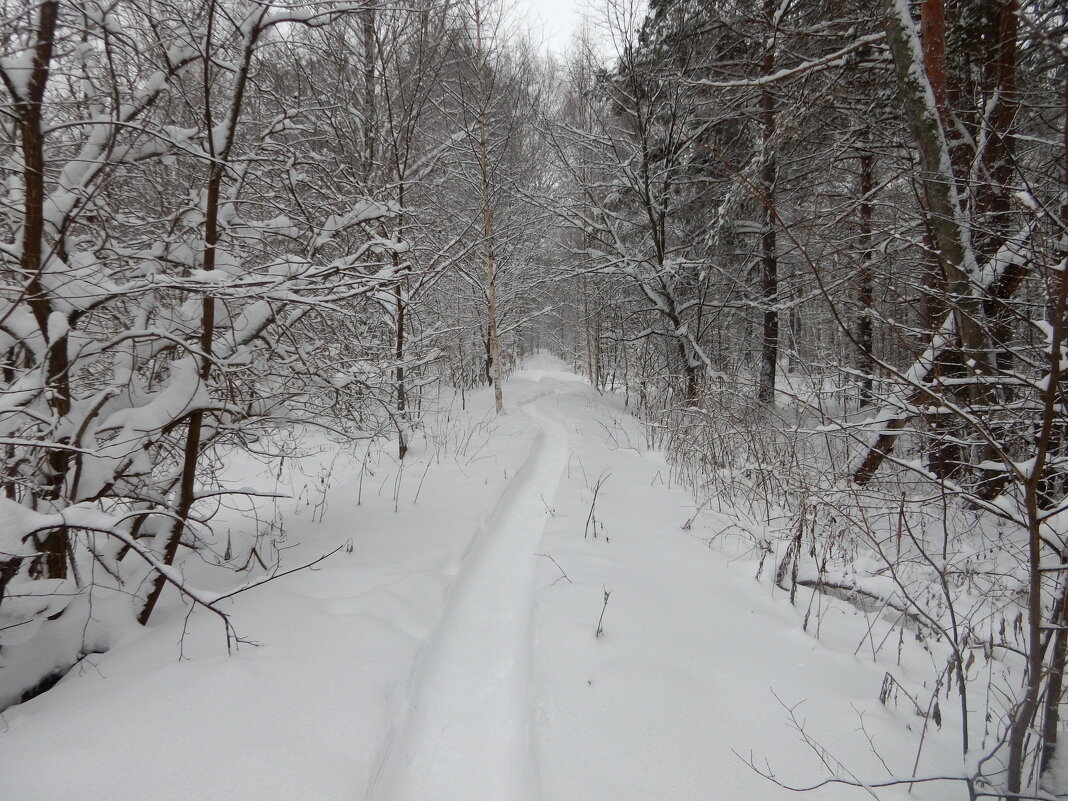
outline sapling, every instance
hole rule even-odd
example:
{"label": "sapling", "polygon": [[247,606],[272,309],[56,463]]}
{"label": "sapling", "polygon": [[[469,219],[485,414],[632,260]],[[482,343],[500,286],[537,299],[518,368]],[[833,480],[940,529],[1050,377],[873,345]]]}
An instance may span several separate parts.
{"label": "sapling", "polygon": [[413,505],[417,504],[422,487],[432,462],[428,460],[421,477],[415,494],[413,500]]}
{"label": "sapling", "polygon": [[[592,500],[585,528],[584,539],[589,537],[591,530],[594,538],[597,538],[597,532],[599,523],[596,518],[596,504],[599,492],[603,484],[612,474],[610,473],[603,473],[598,479],[594,487]],[[600,524],[602,529],[604,524]]]}
{"label": "sapling", "polygon": [[599,618],[596,631],[595,636],[598,639],[602,638],[604,634],[603,625],[603,619],[611,593],[610,591],[603,587],[604,595],[602,609]]}

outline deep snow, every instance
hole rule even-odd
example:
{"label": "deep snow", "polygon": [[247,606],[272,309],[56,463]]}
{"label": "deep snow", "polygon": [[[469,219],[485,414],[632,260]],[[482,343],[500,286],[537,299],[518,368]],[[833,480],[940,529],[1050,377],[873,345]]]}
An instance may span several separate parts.
{"label": "deep snow", "polygon": [[[911,774],[922,720],[906,705],[884,707],[877,698],[887,670],[907,686],[932,657],[913,643],[875,648],[885,629],[848,605],[799,593],[797,608],[767,580],[755,581],[755,557],[720,536],[731,520],[696,505],[685,489],[672,486],[664,457],[646,449],[641,428],[614,398],[601,396],[554,359],[539,356],[505,385],[506,416],[492,419],[487,392],[429,424],[401,470],[385,453],[339,454],[331,446],[286,469],[294,498],[277,507],[285,532],[285,566],[300,564],[351,540],[353,545],[315,568],[271,582],[233,599],[232,617],[241,635],[257,642],[228,657],[217,619],[195,612],[182,632],[187,609],[172,595],[153,624],[104,655],[91,657],[46,695],[7,711],[0,741],[0,796],[13,801],[219,799],[337,801],[622,801],[797,798],[747,767],[746,758],[788,783],[812,783],[837,771],[873,781]],[[917,772],[927,775],[953,765],[953,725],[948,716],[944,731],[928,733]],[[231,469],[273,491],[277,474],[238,460]],[[917,786],[910,798],[961,798],[962,787],[946,784]],[[819,638],[800,629],[805,610],[819,604]],[[838,786],[815,793],[816,798],[856,798],[866,791]],[[220,579],[192,561],[182,568],[202,585]],[[232,513],[216,522],[235,531],[255,523]],[[804,744],[786,708],[824,751]],[[593,526],[587,526],[594,487],[602,479]],[[879,792],[879,798],[906,797],[899,788]],[[603,610],[603,637],[594,636]]]}

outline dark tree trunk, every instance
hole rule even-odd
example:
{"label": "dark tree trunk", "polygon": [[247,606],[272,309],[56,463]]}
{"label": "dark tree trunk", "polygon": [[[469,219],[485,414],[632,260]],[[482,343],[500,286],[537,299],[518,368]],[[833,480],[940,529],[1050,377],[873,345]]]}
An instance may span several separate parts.
{"label": "dark tree trunk", "polygon": [[863,375],[861,387],[861,403],[866,406],[874,402],[874,374],[875,370],[874,347],[874,268],[872,256],[872,218],[873,214],[872,195],[874,190],[873,169],[873,154],[867,150],[860,156],[860,203],[859,212],[861,260],[858,293],[860,304],[860,312],[857,323],[857,342],[860,353],[860,371]]}
{"label": "dark tree trunk", "polygon": [[[764,195],[763,223],[761,238],[761,288],[764,307],[760,367],[758,382],[758,401],[769,405],[774,404],[779,343],[778,270],[775,209],[775,197],[777,174],[774,137],[776,120],[775,101],[770,88],[766,87],[761,91],[761,190]],[[769,77],[775,69],[774,37],[768,36],[769,43],[762,60],[762,74]],[[763,12],[770,26],[773,22],[775,6],[770,0],[764,1]]]}
{"label": "dark tree trunk", "polygon": [[[30,77],[23,90],[9,84],[8,88],[15,102],[23,165],[24,214],[22,236],[21,268],[26,280],[26,299],[47,347],[43,366],[44,384],[49,390],[49,403],[56,424],[71,411],[69,371],[68,337],[66,333],[53,337],[48,322],[55,309],[41,279],[45,264],[45,166],[42,104],[49,76],[58,17],[58,1],[48,0],[40,5]],[[41,555],[33,564],[33,574],[46,578],[67,578],[68,534],[66,528],[59,528],[34,541]],[[70,462],[70,451],[62,448],[51,448],[46,457],[47,472],[44,500],[55,502],[61,499]]]}
{"label": "dark tree trunk", "polygon": [[[267,13],[265,6],[249,39],[234,81],[233,94],[224,124],[229,135],[217,150],[213,135],[208,135],[208,148],[212,159],[209,167],[206,191],[204,233],[204,248],[201,268],[206,272],[214,271],[220,234],[220,203],[222,187],[248,82],[254,49],[261,29],[258,24]],[[190,413],[183,453],[183,463],[173,524],[164,545],[162,560],[165,565],[173,564],[196,499],[196,480],[202,444],[204,412],[198,409]],[[198,368],[200,381],[207,385],[211,376],[215,333],[215,298],[207,291],[201,304],[200,358]],[[143,625],[147,624],[166,582],[162,573],[157,572],[151,577],[150,588],[137,620]],[[211,132],[215,130],[209,69],[204,66],[203,118],[205,130]],[[211,1],[205,35],[205,52],[211,52],[213,26],[218,0]]]}

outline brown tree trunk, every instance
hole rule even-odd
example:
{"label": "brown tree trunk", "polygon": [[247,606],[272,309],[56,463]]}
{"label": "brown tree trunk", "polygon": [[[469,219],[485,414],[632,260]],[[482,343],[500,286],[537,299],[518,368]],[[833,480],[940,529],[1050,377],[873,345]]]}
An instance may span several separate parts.
{"label": "brown tree trunk", "polygon": [[921,4],[920,35],[923,51],[923,67],[931,87],[935,103],[943,128],[949,123],[947,112],[948,106],[945,51],[946,39],[946,25],[944,0],[924,0]]}
{"label": "brown tree trunk", "polygon": [[[29,80],[23,88],[7,84],[15,104],[23,164],[24,218],[22,228],[22,249],[20,267],[27,279],[26,299],[47,348],[42,367],[43,384],[48,390],[48,402],[57,425],[71,410],[71,392],[69,374],[68,337],[66,331],[54,336],[49,324],[55,308],[41,279],[45,265],[45,170],[43,117],[42,104],[49,76],[58,17],[58,0],[47,0],[40,5]],[[33,573],[44,578],[67,578],[68,534],[66,528],[57,528],[41,538],[35,538],[35,544],[41,555],[33,564]],[[70,450],[52,447],[46,457],[47,472],[44,499],[53,502],[61,501],[70,460]]]}
{"label": "brown tree trunk", "polygon": [[[924,80],[923,64],[917,60],[921,55],[913,21],[900,15],[896,0],[889,0],[887,29],[889,46],[894,60],[900,92],[909,124],[919,152],[921,171],[920,180],[929,214],[929,222],[946,279],[946,287],[956,324],[957,335],[968,357],[980,365],[986,361],[986,337],[981,326],[982,316],[981,303],[971,286],[976,267],[974,256],[969,246],[945,133],[939,108],[930,106],[926,84],[931,83],[932,91],[940,76],[936,74],[934,83]],[[925,0],[924,9],[931,3],[936,7],[941,0]]]}
{"label": "brown tree trunk", "polygon": [[[980,222],[974,237],[977,252],[989,258],[1003,246],[1011,232],[1011,184],[1013,169],[1012,131],[1016,114],[1016,81],[1018,6],[1017,0],[1006,0],[999,5],[996,37],[987,67],[987,90],[992,108],[987,119],[987,144],[981,155],[985,178],[976,189],[977,216]],[[1013,311],[992,292],[988,292],[984,304],[990,323],[990,334],[994,351],[993,366],[1001,372],[1011,370],[1013,362],[1009,345],[1012,332]]]}
{"label": "brown tree trunk", "polygon": [[[1041,421],[1036,436],[1032,467],[1023,488],[1023,504],[1028,524],[1028,559],[1027,625],[1028,633],[1026,656],[1027,671],[1023,698],[1014,710],[1008,733],[1007,787],[1010,793],[1018,793],[1022,787],[1027,758],[1025,747],[1029,733],[1034,730],[1039,709],[1046,655],[1042,635],[1042,611],[1043,583],[1042,562],[1044,513],[1043,492],[1057,444],[1055,433],[1063,421],[1063,353],[1068,332],[1068,281],[1060,271],[1051,269],[1047,293],[1047,319],[1051,334],[1048,346],[1045,386],[1040,396],[1042,407]],[[1046,687],[1048,693],[1057,690],[1050,703],[1059,704],[1063,677],[1063,655],[1053,651],[1052,664],[1056,688]],[[1063,624],[1066,600],[1063,596],[1051,611],[1051,622]],[[1068,125],[1064,131],[1063,165],[1068,169]],[[1062,207],[1062,222],[1068,223],[1068,200]],[[1068,102],[1068,79],[1063,88],[1065,101]],[[1040,749],[1039,766],[1047,759]],[[1068,123],[1068,104],[1063,114]]]}
{"label": "brown tree trunk", "polygon": [[[203,255],[201,269],[207,272],[214,271],[216,263],[216,250],[219,240],[219,217],[221,192],[248,81],[254,49],[261,29],[258,22],[246,44],[242,62],[235,77],[233,94],[225,121],[227,138],[218,149],[214,138],[215,124],[211,103],[211,74],[207,63],[203,67],[203,120],[209,154],[211,158],[206,189]],[[174,521],[164,545],[162,560],[165,565],[173,564],[196,499],[196,480],[202,443],[204,412],[198,409],[190,413],[183,453],[183,462]],[[201,353],[198,368],[199,380],[206,384],[210,380],[215,329],[215,299],[207,292],[201,303],[202,318],[199,345]],[[150,580],[150,589],[137,620],[143,625],[147,624],[167,580],[157,571]],[[205,53],[211,53],[213,29],[218,0],[211,1],[205,35]],[[260,13],[260,23],[267,12],[266,6]]]}
{"label": "brown tree trunk", "polygon": [[[918,149],[921,170],[920,181],[927,220],[945,281],[947,307],[952,316],[959,353],[950,355],[953,348],[949,342],[933,342],[931,363],[919,383],[925,384],[959,364],[972,363],[977,374],[985,373],[989,357],[984,320],[983,300],[972,287],[978,268],[970,247],[943,119],[946,110],[938,105],[938,97],[947,93],[944,66],[944,11],[940,0],[925,0],[923,7],[925,31],[929,31],[927,40],[922,46],[906,6],[886,0],[887,40],[894,61],[898,86],[910,128]],[[884,423],[882,432],[852,476],[855,482],[863,484],[870,480],[910,418],[906,414]],[[978,401],[984,391],[974,383],[959,394],[965,404]],[[997,290],[1005,298],[1011,295],[1020,282],[1010,275]],[[929,399],[929,392],[917,388],[910,396],[910,404]],[[945,447],[956,447],[953,437],[944,438]]]}
{"label": "brown tree trunk", "polygon": [[[1043,725],[1043,743],[1039,769],[1040,776],[1048,769],[1055,755],[1061,721],[1060,708],[1064,691],[1064,681],[1068,651],[1068,573],[1061,573],[1060,600],[1054,604],[1050,622],[1055,631],[1045,702]],[[1063,456],[1064,449],[1066,389],[1062,370],[1059,390],[1053,400],[1057,420],[1050,430],[1050,452],[1054,457]],[[1063,468],[1051,471],[1053,475],[1044,475],[1038,485],[1039,503],[1050,509],[1063,498]],[[1062,156],[1065,177],[1068,181],[1068,78],[1063,84],[1064,110],[1063,143]],[[1059,308],[1054,304],[1054,315],[1059,312],[1062,330],[1068,331],[1068,304],[1062,301]],[[1061,208],[1061,224],[1068,230],[1068,198]],[[1061,552],[1061,567],[1068,567],[1068,554]],[[1051,483],[1059,485],[1054,498],[1050,487]],[[1060,275],[1061,293],[1065,291],[1064,278]],[[1068,248],[1062,248],[1062,256],[1068,259]],[[1068,59],[1065,59],[1066,74],[1068,74]]]}

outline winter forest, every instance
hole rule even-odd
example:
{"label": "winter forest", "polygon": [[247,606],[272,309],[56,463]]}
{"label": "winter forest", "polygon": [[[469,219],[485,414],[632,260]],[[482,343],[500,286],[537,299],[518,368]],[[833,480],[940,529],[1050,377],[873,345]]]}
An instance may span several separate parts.
{"label": "winter forest", "polygon": [[655,801],[659,799],[1052,799],[1068,797],[1068,21],[1062,0],[592,0],[566,48],[548,51],[519,4],[488,0],[0,0],[0,797],[14,801],[304,798],[310,801]]}

